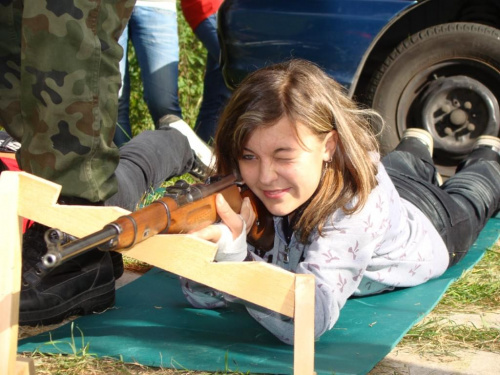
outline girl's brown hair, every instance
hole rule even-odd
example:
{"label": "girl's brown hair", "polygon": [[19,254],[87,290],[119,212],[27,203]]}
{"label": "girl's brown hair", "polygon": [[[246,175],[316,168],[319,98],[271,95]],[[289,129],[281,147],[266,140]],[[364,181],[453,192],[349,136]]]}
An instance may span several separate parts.
{"label": "girl's brown hair", "polygon": [[238,161],[249,136],[258,127],[270,127],[285,116],[295,125],[299,122],[307,127],[321,139],[334,129],[338,134],[338,143],[331,162],[325,164],[324,175],[315,193],[305,206],[294,227],[301,242],[306,243],[316,227],[321,236],[323,226],[330,215],[340,207],[347,215],[363,207],[371,191],[376,185],[376,167],[370,154],[378,151],[377,143],[371,129],[371,119],[381,120],[379,115],[372,110],[359,108],[346,94],[344,89],[317,66],[307,61],[296,59],[261,69],[247,76],[233,94],[220,119],[215,141],[216,171],[221,174],[239,173]]}

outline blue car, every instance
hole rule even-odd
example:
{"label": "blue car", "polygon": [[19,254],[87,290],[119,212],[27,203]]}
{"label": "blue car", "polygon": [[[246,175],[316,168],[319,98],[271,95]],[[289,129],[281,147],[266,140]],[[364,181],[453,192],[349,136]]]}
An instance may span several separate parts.
{"label": "blue car", "polygon": [[475,139],[482,134],[499,135],[500,117],[500,0],[426,0],[420,1],[398,0],[225,0],[218,14],[219,32],[221,41],[223,74],[227,85],[234,88],[249,72],[270,64],[292,58],[302,58],[315,62],[349,91],[350,96],[358,101],[379,111],[385,117],[386,125],[380,132],[379,138],[383,153],[392,150],[397,144],[403,131],[409,127],[420,127],[429,131],[434,137],[436,161],[445,173],[470,152]]}

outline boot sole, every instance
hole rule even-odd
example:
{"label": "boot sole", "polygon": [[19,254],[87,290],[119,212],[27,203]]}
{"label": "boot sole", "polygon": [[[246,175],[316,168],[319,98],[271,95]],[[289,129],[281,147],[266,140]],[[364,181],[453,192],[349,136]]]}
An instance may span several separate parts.
{"label": "boot sole", "polygon": [[99,287],[79,295],[74,298],[52,308],[34,311],[20,312],[19,317],[19,325],[25,325],[30,326],[54,324],[59,323],[65,319],[73,315],[87,315],[96,312],[101,312],[114,305],[115,299],[115,280],[112,281]]}

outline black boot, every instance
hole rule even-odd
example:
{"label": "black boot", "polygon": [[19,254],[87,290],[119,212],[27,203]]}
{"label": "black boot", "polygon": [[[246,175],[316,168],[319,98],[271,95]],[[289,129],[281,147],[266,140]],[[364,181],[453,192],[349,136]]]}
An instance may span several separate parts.
{"label": "black boot", "polygon": [[50,269],[45,268],[40,260],[47,250],[44,239],[45,232],[48,227],[35,223],[28,228],[23,236],[23,265],[20,304],[19,325],[51,324],[60,322],[71,315],[80,314],[88,314],[102,311],[114,304],[115,296],[115,281],[110,253],[97,250],[92,250],[67,261],[57,267]]}
{"label": "black boot", "polygon": [[109,252],[113,267],[113,272],[115,280],[116,280],[122,276],[124,272],[123,255],[119,252],[113,251],[109,251]]}

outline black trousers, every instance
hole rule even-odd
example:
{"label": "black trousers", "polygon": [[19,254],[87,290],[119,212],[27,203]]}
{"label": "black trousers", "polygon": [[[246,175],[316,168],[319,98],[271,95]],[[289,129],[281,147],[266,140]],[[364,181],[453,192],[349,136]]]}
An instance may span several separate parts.
{"label": "black trousers", "polygon": [[450,266],[455,264],[466,255],[468,250],[474,242],[490,217],[494,215],[500,208],[500,155],[489,148],[482,147],[475,150],[463,161],[458,165],[455,175],[451,177],[439,187],[436,180],[436,170],[429,152],[423,143],[418,140],[409,138],[402,141],[397,148],[381,160],[402,198],[407,200],[420,209],[431,221],[443,239],[448,249],[450,256]]}

